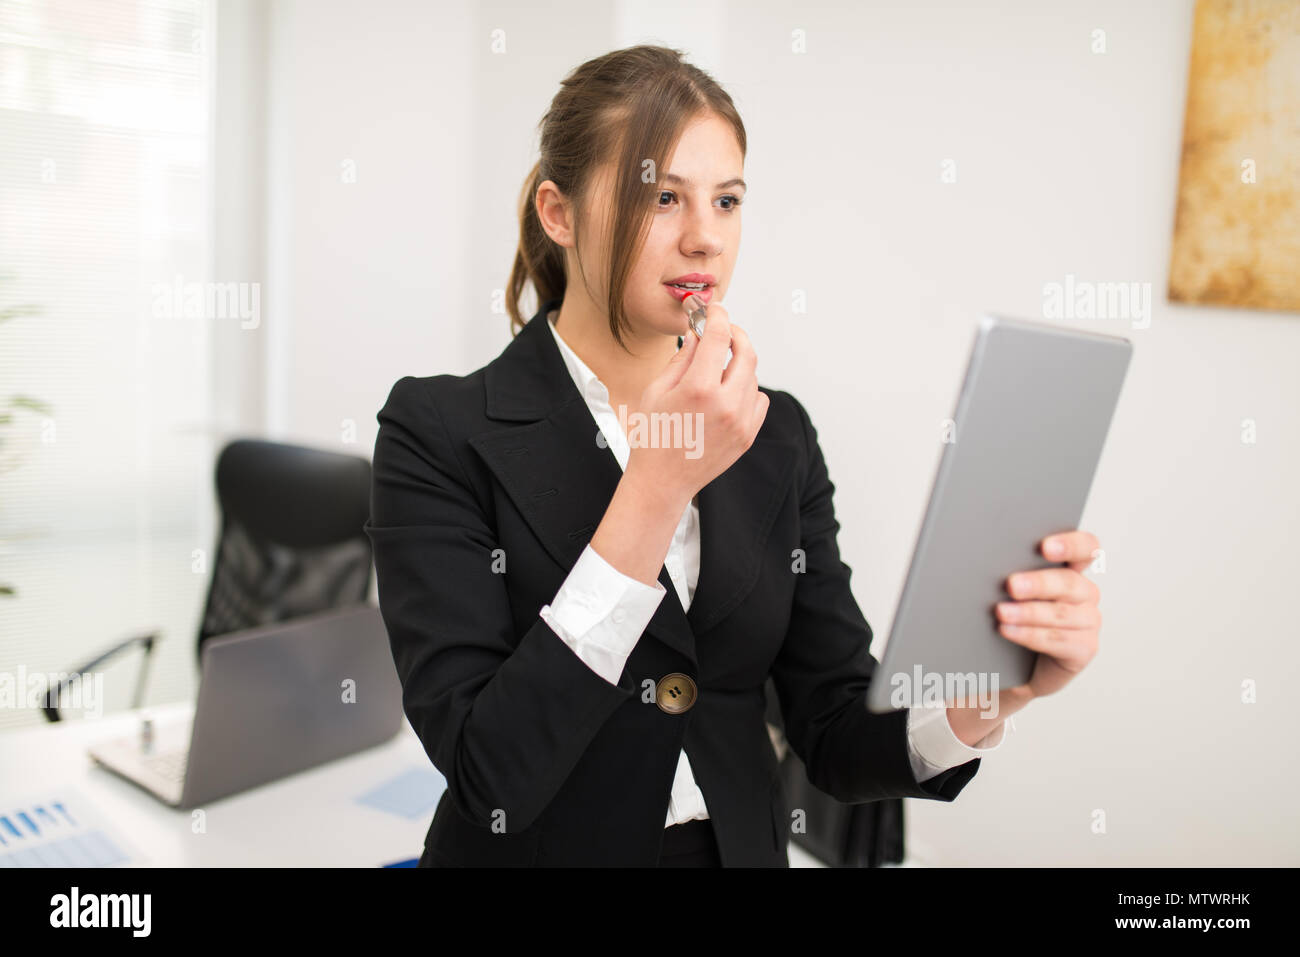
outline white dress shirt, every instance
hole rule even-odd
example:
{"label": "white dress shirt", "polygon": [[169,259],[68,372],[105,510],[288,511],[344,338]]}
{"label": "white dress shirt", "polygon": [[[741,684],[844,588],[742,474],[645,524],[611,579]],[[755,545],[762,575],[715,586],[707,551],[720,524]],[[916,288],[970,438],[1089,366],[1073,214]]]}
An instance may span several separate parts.
{"label": "white dress shirt", "polygon": [[[588,544],[551,602],[540,609],[540,616],[585,663],[612,684],[617,683],[627,660],[667,591],[659,581],[652,586],[619,572]],[[909,757],[918,782],[997,749],[1005,736],[1006,721],[972,748],[957,739],[942,708],[917,706],[910,708],[907,723]],[[621,468],[625,470],[631,450],[615,410],[610,406],[608,389],[558,334],[553,311],[546,318],[569,371]],[[698,579],[700,563],[698,495],[681,515],[664,563],[684,608],[689,609]],[[710,817],[684,750],[679,755],[665,826]]]}

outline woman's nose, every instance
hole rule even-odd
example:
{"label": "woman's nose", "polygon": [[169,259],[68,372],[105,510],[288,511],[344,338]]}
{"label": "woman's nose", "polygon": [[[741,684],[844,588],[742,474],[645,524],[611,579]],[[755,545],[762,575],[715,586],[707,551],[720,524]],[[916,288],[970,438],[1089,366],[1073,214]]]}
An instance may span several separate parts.
{"label": "woman's nose", "polygon": [[715,258],[723,252],[723,241],[719,233],[708,223],[699,218],[689,222],[684,231],[681,240],[681,249],[684,255],[690,256],[702,254],[710,258]]}

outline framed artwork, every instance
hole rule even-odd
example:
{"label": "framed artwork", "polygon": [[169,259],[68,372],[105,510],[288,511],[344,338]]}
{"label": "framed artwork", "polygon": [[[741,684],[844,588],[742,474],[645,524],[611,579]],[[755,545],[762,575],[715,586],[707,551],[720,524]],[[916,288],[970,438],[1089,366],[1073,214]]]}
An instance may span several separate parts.
{"label": "framed artwork", "polygon": [[1195,10],[1168,294],[1173,302],[1279,310],[1300,311],[1300,4],[1292,0],[1198,0]]}

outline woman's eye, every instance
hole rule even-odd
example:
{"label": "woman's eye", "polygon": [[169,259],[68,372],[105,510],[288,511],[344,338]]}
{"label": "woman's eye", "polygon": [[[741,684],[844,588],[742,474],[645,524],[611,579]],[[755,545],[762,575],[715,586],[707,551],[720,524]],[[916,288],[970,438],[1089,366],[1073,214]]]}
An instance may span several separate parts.
{"label": "woman's eye", "polygon": [[[742,199],[732,194],[726,194],[718,200],[721,202],[729,202],[729,205],[725,205],[721,207],[724,211],[733,211],[743,203]],[[663,197],[668,197],[670,202],[675,200],[675,194],[671,191],[664,190],[660,192],[659,199],[658,208],[667,208]]]}

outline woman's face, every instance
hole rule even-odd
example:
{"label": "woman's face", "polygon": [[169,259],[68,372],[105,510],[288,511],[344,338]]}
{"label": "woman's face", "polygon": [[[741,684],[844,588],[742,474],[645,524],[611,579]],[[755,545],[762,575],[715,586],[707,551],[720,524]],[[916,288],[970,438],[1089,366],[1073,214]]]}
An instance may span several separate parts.
{"label": "woman's face", "polygon": [[[710,114],[689,122],[665,168],[657,173],[654,211],[645,244],[628,277],[624,302],[635,336],[677,336],[689,332],[682,301],[689,293],[666,284],[690,274],[704,274],[712,286],[700,296],[708,301],[723,301],[737,257],[741,231],[740,202],[744,199],[743,158],[733,130],[725,120]],[[592,213],[603,225],[610,212],[612,169],[602,168],[592,191],[596,200]],[[604,264],[590,265],[583,259],[589,280],[599,276],[603,286]]]}

